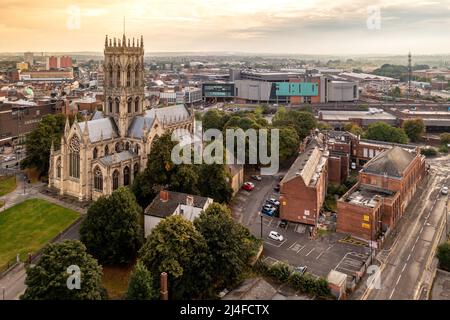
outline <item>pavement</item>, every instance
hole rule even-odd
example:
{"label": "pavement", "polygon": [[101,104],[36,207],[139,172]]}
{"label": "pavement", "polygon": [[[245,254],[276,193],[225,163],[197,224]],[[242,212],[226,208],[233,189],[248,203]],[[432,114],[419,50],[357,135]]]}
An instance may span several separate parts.
{"label": "pavement", "polygon": [[[234,218],[249,229],[258,239],[262,236],[264,248],[263,254],[265,262],[272,263],[278,261],[283,261],[295,266],[307,266],[310,273],[319,276],[326,277],[331,270],[337,268],[351,277],[356,271],[360,269],[369,256],[371,250],[363,245],[358,245],[342,242],[346,235],[333,232],[326,232],[322,235],[315,238],[310,237],[309,228],[305,225],[290,222],[285,229],[278,226],[281,219],[258,214],[266,199],[273,196],[278,199],[279,195],[274,189],[284,171],[275,176],[263,176],[262,181],[246,180],[255,183],[255,188],[251,191],[240,190],[233,200],[232,209]],[[284,236],[284,240],[281,242],[270,239],[268,235],[270,231],[276,231]],[[248,172],[246,177],[256,173]]]}
{"label": "pavement", "polygon": [[426,299],[431,288],[436,264],[435,253],[437,245],[443,241],[444,237],[446,205],[447,196],[441,195],[440,190],[444,185],[449,185],[450,181],[449,177],[450,167],[448,161],[437,163],[431,163],[431,172],[420,184],[404,215],[399,222],[395,231],[387,238],[383,249],[377,255],[379,270],[379,285],[373,287],[370,282],[362,282],[362,286],[352,298],[357,299],[382,300],[388,299],[401,300]]}
{"label": "pavement", "polygon": [[442,270],[437,270],[436,277],[433,285],[432,292],[430,298],[432,300],[450,300],[450,272],[449,272]]}

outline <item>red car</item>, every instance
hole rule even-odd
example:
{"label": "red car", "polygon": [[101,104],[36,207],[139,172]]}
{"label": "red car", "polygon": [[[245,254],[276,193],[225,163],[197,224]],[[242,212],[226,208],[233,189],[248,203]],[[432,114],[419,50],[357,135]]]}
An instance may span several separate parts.
{"label": "red car", "polygon": [[247,191],[252,191],[254,188],[254,184],[250,182],[246,182],[244,183],[242,188]]}

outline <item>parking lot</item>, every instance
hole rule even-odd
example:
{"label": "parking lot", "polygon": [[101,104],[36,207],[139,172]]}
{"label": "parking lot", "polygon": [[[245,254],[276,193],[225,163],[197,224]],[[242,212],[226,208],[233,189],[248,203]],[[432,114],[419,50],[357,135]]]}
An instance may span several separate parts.
{"label": "parking lot", "polygon": [[[236,196],[232,206],[235,219],[247,226],[254,235],[259,238],[262,236],[264,243],[263,257],[269,264],[278,261],[283,261],[295,266],[307,266],[309,272],[315,275],[326,277],[330,270],[334,269],[350,275],[359,270],[369,255],[369,248],[358,242],[344,241],[346,235],[333,232],[323,232],[315,237],[311,237],[309,226],[289,222],[285,228],[279,227],[280,219],[259,214],[261,208],[267,198],[278,195],[273,189],[279,181],[279,176],[265,176],[261,181],[247,180],[255,183],[255,188],[251,191],[241,190]],[[275,231],[283,236],[283,241],[272,240],[269,236],[270,231]]]}

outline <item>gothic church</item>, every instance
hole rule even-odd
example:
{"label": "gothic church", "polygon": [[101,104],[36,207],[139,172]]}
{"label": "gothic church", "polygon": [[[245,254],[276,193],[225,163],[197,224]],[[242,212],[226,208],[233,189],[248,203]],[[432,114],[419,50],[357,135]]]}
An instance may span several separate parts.
{"label": "gothic church", "polygon": [[122,39],[105,39],[104,60],[103,69],[105,73],[103,112],[97,112],[90,121],[74,122],[70,127],[67,120],[61,142],[61,149],[56,151],[52,145],[50,158],[49,179],[49,187],[58,190],[59,194],[74,197],[81,201],[95,200],[104,195],[108,195],[121,186],[130,185],[137,173],[144,170],[147,164],[147,157],[150,152],[153,140],[165,132],[176,132],[182,139],[183,135],[192,133],[194,124],[194,116],[184,105],[180,105],[144,110],[144,48],[143,37],[138,41],[127,39],[124,34]]}

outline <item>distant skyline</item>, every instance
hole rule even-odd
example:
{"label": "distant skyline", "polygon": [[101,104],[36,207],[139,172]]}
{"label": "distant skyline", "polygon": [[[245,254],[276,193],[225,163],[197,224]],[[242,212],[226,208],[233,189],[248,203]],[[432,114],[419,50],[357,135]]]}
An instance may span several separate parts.
{"label": "distant skyline", "polygon": [[105,35],[112,37],[121,37],[123,33],[123,17],[126,16],[126,34],[130,37],[139,37],[143,34],[146,53],[159,52],[235,52],[281,54],[342,55],[381,54],[404,54],[410,51],[416,54],[450,54],[450,0],[382,0],[378,1],[356,0],[158,0],[131,0],[127,1],[107,0],[48,0],[44,1],[18,0],[2,0],[2,19],[0,23],[0,52],[79,52],[83,51],[102,52]]}

